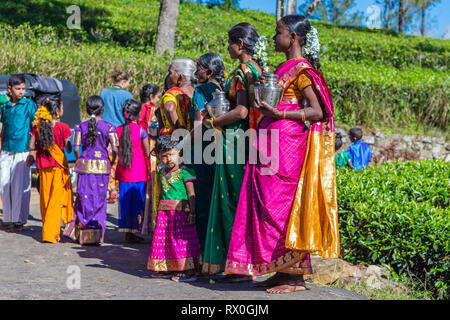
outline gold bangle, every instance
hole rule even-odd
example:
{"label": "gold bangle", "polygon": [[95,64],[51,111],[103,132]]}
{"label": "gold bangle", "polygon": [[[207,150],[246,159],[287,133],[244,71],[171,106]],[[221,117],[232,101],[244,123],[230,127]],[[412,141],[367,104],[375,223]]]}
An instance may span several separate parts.
{"label": "gold bangle", "polygon": [[210,123],[212,128],[214,128],[214,126],[213,122],[215,118],[213,117],[211,118],[210,119]]}
{"label": "gold bangle", "polygon": [[303,109],[300,110],[301,114],[301,121],[304,122],[306,121],[306,117],[305,110]]}

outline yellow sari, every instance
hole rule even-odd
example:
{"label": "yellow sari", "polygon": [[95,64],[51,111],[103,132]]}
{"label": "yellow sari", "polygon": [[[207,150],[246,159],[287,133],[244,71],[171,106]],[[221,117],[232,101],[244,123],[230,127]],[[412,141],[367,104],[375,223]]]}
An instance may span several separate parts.
{"label": "yellow sari", "polygon": [[43,241],[52,243],[57,242],[60,237],[61,219],[63,220],[64,225],[73,221],[73,198],[72,187],[69,168],[67,159],[63,151],[54,143],[48,150],[50,154],[62,168],[54,167],[50,167],[39,169],[40,181],[40,207],[43,226]]}

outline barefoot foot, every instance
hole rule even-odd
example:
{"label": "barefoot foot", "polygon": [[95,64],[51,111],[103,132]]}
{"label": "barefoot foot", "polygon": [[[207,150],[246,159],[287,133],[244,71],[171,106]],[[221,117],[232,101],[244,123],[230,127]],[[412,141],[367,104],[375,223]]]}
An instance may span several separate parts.
{"label": "barefoot foot", "polygon": [[266,292],[270,293],[271,294],[281,294],[290,293],[298,291],[304,291],[307,289],[305,285],[303,284],[303,285],[299,283],[295,284],[291,284],[293,285],[288,284],[280,285],[266,290]]}
{"label": "barefoot foot", "polygon": [[271,287],[282,283],[282,281],[284,281],[290,277],[286,274],[277,272],[277,273],[269,278],[261,282],[254,284],[254,287]]}

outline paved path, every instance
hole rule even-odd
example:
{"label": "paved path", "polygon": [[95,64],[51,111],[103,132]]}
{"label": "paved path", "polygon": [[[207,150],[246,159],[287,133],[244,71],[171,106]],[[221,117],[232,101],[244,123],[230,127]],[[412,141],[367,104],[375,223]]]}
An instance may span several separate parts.
{"label": "paved path", "polygon": [[[146,266],[150,245],[149,239],[143,244],[127,244],[123,242],[124,235],[115,231],[117,224],[117,205],[108,205],[108,223],[104,246],[82,246],[71,242],[51,244],[41,242],[41,222],[39,210],[39,196],[33,188],[31,204],[31,214],[25,231],[13,235],[0,229],[0,299],[150,299],[211,300],[215,299],[232,300],[353,300],[366,300],[366,297],[341,289],[308,284],[309,291],[280,295],[271,295],[258,288],[253,288],[251,283],[239,284],[210,284],[207,278],[190,283],[179,283],[169,280],[151,278]],[[71,282],[78,269],[81,277],[80,289],[69,289],[67,283],[76,285],[76,282]],[[266,277],[258,277],[258,282]]]}

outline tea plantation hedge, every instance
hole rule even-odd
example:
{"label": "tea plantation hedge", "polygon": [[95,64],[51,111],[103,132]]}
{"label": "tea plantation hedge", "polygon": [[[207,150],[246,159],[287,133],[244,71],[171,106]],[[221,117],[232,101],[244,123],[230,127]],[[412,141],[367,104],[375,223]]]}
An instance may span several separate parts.
{"label": "tea plantation hedge", "polygon": [[448,297],[449,292],[450,266],[450,163],[442,160],[425,160],[421,161],[394,162],[368,168],[359,172],[343,169],[337,171],[338,202],[342,257],[352,263],[382,264],[388,266],[395,276],[412,283],[414,289],[421,292],[430,292],[437,298]]}

